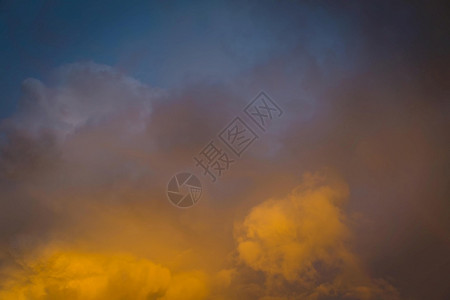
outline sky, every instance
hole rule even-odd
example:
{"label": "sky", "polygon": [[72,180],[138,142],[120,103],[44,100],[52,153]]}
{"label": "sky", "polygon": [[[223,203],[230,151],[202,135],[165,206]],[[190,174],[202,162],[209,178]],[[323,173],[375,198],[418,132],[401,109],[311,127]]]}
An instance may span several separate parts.
{"label": "sky", "polygon": [[[0,299],[249,299],[270,300],[293,299],[448,299],[450,270],[450,180],[449,20],[444,1],[308,1],[286,0],[248,1],[0,1],[0,262]],[[180,173],[190,173],[201,183],[201,196],[192,207],[179,207],[170,201],[171,178]],[[224,171],[203,168],[197,161],[214,144],[220,151],[218,163],[231,162]],[[225,137],[239,121],[254,139],[238,138],[242,151],[233,152]],[[194,196],[186,185],[179,193]]]}

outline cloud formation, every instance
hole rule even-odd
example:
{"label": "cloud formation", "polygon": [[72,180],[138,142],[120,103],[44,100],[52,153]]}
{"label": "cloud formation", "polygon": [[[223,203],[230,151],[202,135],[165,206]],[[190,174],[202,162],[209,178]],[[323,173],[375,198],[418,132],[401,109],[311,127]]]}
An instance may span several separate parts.
{"label": "cloud formation", "polygon": [[319,174],[306,174],[302,183],[283,199],[273,199],[267,200],[253,208],[237,231],[238,253],[240,261],[254,270],[264,272],[267,282],[265,295],[283,296],[287,299],[324,299],[332,297],[347,299],[399,299],[394,287],[382,281],[372,280],[365,272],[361,266],[358,258],[349,248],[351,233],[347,225],[348,221],[342,210],[348,196],[348,186],[336,179],[331,179]]}
{"label": "cloud formation", "polygon": [[58,250],[50,252],[48,248],[45,253],[35,261],[21,261],[20,270],[9,274],[10,278],[4,283],[0,295],[2,299],[130,299],[158,299],[162,300],[189,299],[205,299],[207,292],[205,284],[206,276],[201,272],[196,272],[177,274],[172,274],[170,270],[145,259],[138,259],[128,254],[117,255],[77,252],[69,249],[65,251]]}

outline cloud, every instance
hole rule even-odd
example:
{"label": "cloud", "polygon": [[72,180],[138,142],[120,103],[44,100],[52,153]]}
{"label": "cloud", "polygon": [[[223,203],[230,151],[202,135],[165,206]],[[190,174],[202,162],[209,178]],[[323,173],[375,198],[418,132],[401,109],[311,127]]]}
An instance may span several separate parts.
{"label": "cloud", "polygon": [[342,182],[319,174],[306,174],[302,183],[283,199],[269,199],[253,208],[242,223],[236,229],[237,248],[239,260],[245,265],[254,270],[263,272],[268,282],[266,293],[273,296],[288,295],[294,294],[302,299],[323,299],[329,297],[340,297],[344,299],[397,299],[397,293],[393,287],[384,282],[379,283],[368,276],[360,265],[358,258],[350,249],[351,234],[343,208],[348,196],[348,186]]}
{"label": "cloud", "polygon": [[108,121],[115,117],[127,115],[134,116],[134,122],[127,124],[129,129],[136,129],[143,124],[139,122],[148,117],[151,112],[152,100],[161,96],[163,92],[157,89],[151,88],[135,79],[118,72],[109,66],[88,62],[68,64],[61,67],[54,71],[54,86],[47,86],[39,80],[31,78],[24,80],[22,84],[23,95],[21,99],[19,112],[12,118],[5,122],[4,127],[25,131],[34,137],[46,132],[51,133],[61,138],[83,127]]}
{"label": "cloud", "polygon": [[107,254],[78,252],[71,249],[46,249],[46,253],[33,260],[20,261],[20,268],[13,271],[9,274],[10,278],[3,283],[0,295],[2,299],[127,299],[154,299],[165,300],[188,299],[204,299],[208,293],[205,273],[198,271],[187,273],[174,274],[167,268],[145,259],[140,259],[128,254]]}

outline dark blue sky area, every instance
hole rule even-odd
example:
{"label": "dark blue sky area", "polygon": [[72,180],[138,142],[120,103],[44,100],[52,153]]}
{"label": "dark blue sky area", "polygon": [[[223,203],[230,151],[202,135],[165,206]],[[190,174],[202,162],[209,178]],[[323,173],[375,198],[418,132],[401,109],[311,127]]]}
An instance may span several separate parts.
{"label": "dark blue sky area", "polygon": [[[31,77],[47,81],[50,71],[63,64],[81,61],[92,61],[113,66],[151,85],[166,88],[201,80],[213,80],[225,82],[234,75],[247,70],[256,64],[294,47],[299,40],[308,41],[307,46],[319,55],[331,47],[336,53],[343,52],[342,40],[350,27],[345,17],[338,14],[332,16],[320,6],[314,8],[294,1],[272,1],[252,3],[223,2],[153,1],[3,1],[0,7],[0,45],[2,52],[0,59],[0,88],[2,92],[0,104],[0,119],[8,116],[15,110],[20,94],[20,86],[24,79]],[[294,9],[298,12],[291,14]]]}
{"label": "dark blue sky area", "polygon": [[448,18],[440,17],[441,9],[430,5],[423,9],[417,3],[395,2],[378,2],[374,4],[362,4],[358,1],[337,5],[334,1],[320,2],[285,0],[267,1],[41,1],[0,0],[0,46],[2,53],[0,57],[0,119],[10,115],[15,111],[20,94],[21,83],[28,77],[37,78],[47,84],[52,70],[61,65],[81,61],[91,61],[112,66],[152,86],[170,88],[204,80],[224,83],[262,63],[276,59],[295,49],[303,48],[321,64],[331,52],[336,62],[349,69],[363,59],[372,60],[376,57],[384,56],[387,63],[407,63],[407,59],[420,60],[416,56],[437,57],[445,55],[448,45],[436,44],[444,36]]}

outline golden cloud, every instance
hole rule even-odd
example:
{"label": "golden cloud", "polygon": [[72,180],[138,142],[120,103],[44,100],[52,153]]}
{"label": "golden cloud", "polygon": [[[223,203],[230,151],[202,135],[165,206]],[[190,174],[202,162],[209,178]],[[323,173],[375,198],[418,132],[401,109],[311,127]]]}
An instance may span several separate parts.
{"label": "golden cloud", "polygon": [[104,254],[57,250],[43,255],[36,260],[23,263],[21,270],[16,270],[4,284],[0,294],[0,298],[8,300],[31,299],[81,299],[85,300],[94,299],[157,299],[164,300],[187,299],[204,299],[208,293],[206,275],[200,271],[194,271],[175,274],[167,268],[146,259],[137,258],[129,254]]}
{"label": "golden cloud", "polygon": [[345,298],[370,299],[382,295],[395,298],[397,293],[385,282],[373,280],[364,272],[357,258],[349,249],[348,245],[351,235],[342,207],[349,194],[347,185],[340,180],[320,175],[309,174],[304,176],[304,182],[283,199],[270,199],[254,207],[242,223],[236,227],[237,250],[240,262],[254,270],[262,272],[266,275],[266,299],[273,299],[270,294],[274,293],[273,297],[279,296],[280,290],[285,290],[284,294],[296,295],[296,299],[319,299],[323,297],[337,296]]}

